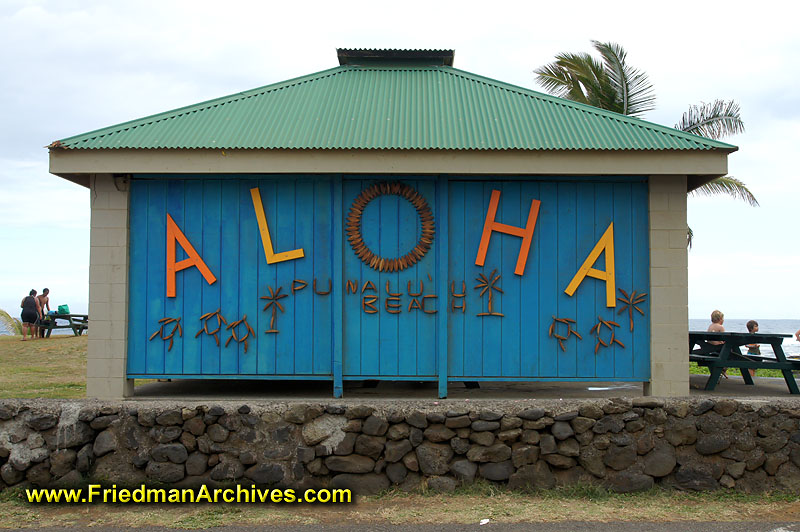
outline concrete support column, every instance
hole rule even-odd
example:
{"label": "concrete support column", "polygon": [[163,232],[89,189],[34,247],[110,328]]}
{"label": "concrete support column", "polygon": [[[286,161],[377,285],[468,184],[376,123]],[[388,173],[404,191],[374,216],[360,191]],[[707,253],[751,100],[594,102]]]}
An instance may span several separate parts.
{"label": "concrete support column", "polygon": [[689,395],[688,326],[688,277],[686,175],[651,176],[649,180],[650,268],[651,381],[644,384],[644,394],[659,396],[685,396]]}
{"label": "concrete support column", "polygon": [[124,178],[115,178],[109,174],[99,174],[90,176],[91,214],[89,296],[89,312],[90,320],[87,362],[87,398],[119,399],[133,395],[133,380],[126,378],[127,345],[129,207],[129,181]]}

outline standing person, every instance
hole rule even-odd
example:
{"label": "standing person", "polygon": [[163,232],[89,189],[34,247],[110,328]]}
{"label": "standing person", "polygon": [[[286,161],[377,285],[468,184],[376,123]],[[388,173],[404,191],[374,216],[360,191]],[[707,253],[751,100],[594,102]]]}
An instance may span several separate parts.
{"label": "standing person", "polygon": [[[761,356],[760,348],[760,344],[748,344],[747,347],[748,349],[747,354],[752,355]],[[759,332],[759,324],[754,320],[749,320],[746,324],[747,329],[750,334]],[[748,370],[751,376],[755,376],[755,369],[751,369]]]}
{"label": "standing person", "polygon": [[39,317],[41,310],[38,299],[35,297],[37,293],[36,290],[32,289],[27,297],[23,298],[20,306],[22,309],[21,315],[22,327],[22,340],[26,341],[26,327],[32,339],[36,339],[36,328],[35,324]]}
{"label": "standing person", "polygon": [[[49,301],[49,288],[44,288],[42,294],[37,297],[39,305],[40,311],[40,323],[45,321],[46,317],[45,307],[49,313],[50,312]],[[44,338],[45,336],[45,331],[44,327],[39,326],[38,329],[39,337]]]}
{"label": "standing person", "polygon": [[49,288],[44,288],[42,294],[36,297],[39,301],[40,307],[43,315],[45,312],[45,307],[49,313],[50,309],[49,304]]}

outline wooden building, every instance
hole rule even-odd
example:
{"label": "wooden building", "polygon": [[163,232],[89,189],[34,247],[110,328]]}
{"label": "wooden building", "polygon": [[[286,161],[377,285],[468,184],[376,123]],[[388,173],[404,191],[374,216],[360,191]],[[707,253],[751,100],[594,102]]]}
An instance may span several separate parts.
{"label": "wooden building", "polygon": [[130,396],[135,378],[329,380],[340,397],[344,380],[436,380],[443,398],[451,381],[634,381],[644,383],[646,394],[688,395],[686,192],[727,172],[727,156],[736,147],[662,126],[575,103],[455,69],[452,51],[340,50],[336,68],[57,141],[50,146],[51,173],[91,188],[90,336],[86,394],[97,398]]}

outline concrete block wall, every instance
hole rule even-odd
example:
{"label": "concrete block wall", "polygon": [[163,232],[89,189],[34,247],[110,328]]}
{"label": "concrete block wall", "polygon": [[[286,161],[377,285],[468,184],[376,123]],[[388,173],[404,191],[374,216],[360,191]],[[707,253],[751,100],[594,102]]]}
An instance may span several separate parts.
{"label": "concrete block wall", "polygon": [[688,323],[688,275],[686,175],[652,176],[649,181],[650,263],[651,349],[651,381],[644,386],[644,394],[659,396],[684,396],[689,394],[689,374],[687,329]]}
{"label": "concrete block wall", "polygon": [[127,350],[128,269],[129,183],[122,178],[115,179],[111,174],[92,175],[90,181],[91,207],[89,297],[90,321],[87,362],[87,397],[102,398],[120,398],[132,395],[133,381],[125,378]]}

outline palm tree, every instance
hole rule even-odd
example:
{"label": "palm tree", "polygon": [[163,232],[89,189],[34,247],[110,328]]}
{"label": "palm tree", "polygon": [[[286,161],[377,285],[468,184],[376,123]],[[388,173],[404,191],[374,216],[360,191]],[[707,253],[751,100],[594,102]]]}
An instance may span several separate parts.
{"label": "palm tree", "polygon": [[[617,43],[592,41],[593,46],[600,55],[601,61],[586,53],[561,53],[556,56],[556,60],[535,70],[537,80],[547,91],[553,95],[626,115],[637,117],[655,108],[655,94],[646,74],[626,64],[627,52]],[[710,104],[692,105],[675,126],[679,130],[717,140],[732,134],[744,132],[744,124],[741,118],[739,104],[733,101],[716,100]],[[722,176],[692,191],[692,195],[710,195],[725,194],[744,201],[753,206],[758,206],[758,201],[743,182],[731,176]],[[691,248],[692,231],[688,228],[688,244]]]}

